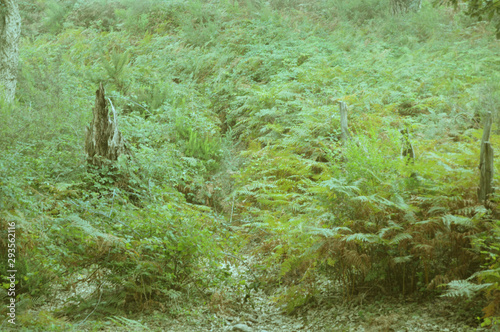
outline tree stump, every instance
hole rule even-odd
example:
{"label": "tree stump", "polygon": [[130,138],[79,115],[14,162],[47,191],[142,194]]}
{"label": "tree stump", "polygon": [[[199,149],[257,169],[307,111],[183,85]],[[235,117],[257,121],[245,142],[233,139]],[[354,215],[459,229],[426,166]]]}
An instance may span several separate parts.
{"label": "tree stump", "polygon": [[479,201],[487,205],[487,201],[489,197],[494,191],[492,183],[494,174],[494,165],[493,161],[494,157],[494,152],[492,147],[489,141],[492,123],[492,117],[491,112],[488,112],[486,117],[485,122],[481,143],[480,158],[480,163],[479,167],[480,171],[480,185],[478,191],[478,197]]}
{"label": "tree stump", "polygon": [[109,118],[108,105],[105,95],[105,91],[101,82],[96,93],[96,98],[95,105],[93,109],[93,118],[91,124],[86,129],[85,149],[87,158],[87,164],[100,168],[104,165],[111,163],[117,160],[119,156],[131,154],[126,146],[125,142],[118,128],[117,121],[117,115],[113,106],[110,100],[109,101],[113,114],[113,119]]}
{"label": "tree stump", "polygon": [[393,15],[397,15],[404,14],[411,11],[417,12],[420,10],[421,6],[422,0],[391,0],[391,10],[393,14]]}
{"label": "tree stump", "polygon": [[342,101],[338,101],[339,108],[340,112],[341,130],[341,139],[344,144],[351,139],[351,136],[348,127],[348,123],[347,114],[348,110],[347,105],[346,103]]}
{"label": "tree stump", "polygon": [[400,131],[403,137],[402,138],[402,155],[405,160],[406,160],[406,164],[413,163],[415,158],[415,154],[413,146],[411,142],[408,128],[404,128],[406,129],[401,129]]}

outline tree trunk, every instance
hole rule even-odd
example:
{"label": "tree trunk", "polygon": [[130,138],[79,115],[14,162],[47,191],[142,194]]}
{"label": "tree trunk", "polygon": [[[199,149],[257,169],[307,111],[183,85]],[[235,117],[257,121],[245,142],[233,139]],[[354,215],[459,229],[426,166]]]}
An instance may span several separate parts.
{"label": "tree trunk", "polygon": [[17,0],[0,0],[0,97],[3,97],[8,103],[14,100],[17,81],[17,70],[19,54],[19,43],[21,28],[21,19],[18,7]]}
{"label": "tree trunk", "polygon": [[86,129],[86,136],[85,147],[87,158],[87,164],[100,167],[109,163],[117,160],[120,155],[126,154],[130,154],[128,149],[122,136],[118,129],[117,120],[117,115],[112,104],[110,105],[113,112],[113,119],[110,118],[108,110],[108,104],[105,97],[105,92],[101,82],[99,88],[96,92],[96,99],[93,111],[93,119],[90,125]]}
{"label": "tree trunk", "polygon": [[422,0],[391,0],[391,7],[393,15],[398,15],[406,13],[411,11],[418,12],[420,9]]}
{"label": "tree trunk", "polygon": [[482,144],[482,149],[484,152],[484,159],[481,165],[480,172],[480,187],[478,193],[478,198],[480,202],[487,206],[487,202],[494,191],[493,185],[492,185],[494,173],[494,163],[493,165],[494,153],[493,149],[489,141]]}
{"label": "tree trunk", "polygon": [[492,185],[494,173],[494,166],[493,162],[494,152],[489,141],[492,123],[492,116],[491,112],[488,112],[485,119],[485,122],[481,144],[480,157],[480,163],[479,167],[480,171],[480,185],[478,191],[478,200],[486,205],[489,196],[495,191]]}

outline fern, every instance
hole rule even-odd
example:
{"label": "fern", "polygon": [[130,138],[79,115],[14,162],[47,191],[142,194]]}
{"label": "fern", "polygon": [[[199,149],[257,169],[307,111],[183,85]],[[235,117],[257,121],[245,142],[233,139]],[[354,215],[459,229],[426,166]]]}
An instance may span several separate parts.
{"label": "fern", "polygon": [[400,225],[391,220],[388,222],[388,226],[381,229],[378,233],[379,237],[383,239],[386,234],[387,233],[391,233],[394,231],[399,231],[404,229],[403,226]]}
{"label": "fern", "polygon": [[454,280],[447,284],[448,288],[446,292],[440,296],[445,297],[466,297],[470,298],[474,296],[479,292],[488,288],[493,285],[492,283],[480,284],[481,285],[475,284],[467,280]]}
{"label": "fern", "polygon": [[399,264],[411,262],[414,257],[412,256],[414,255],[408,255],[406,256],[395,257],[391,260],[396,264]]}
{"label": "fern", "polygon": [[442,220],[444,224],[448,229],[452,225],[464,226],[467,229],[473,228],[474,224],[470,218],[466,217],[458,216],[448,214],[444,216],[443,215]]}
{"label": "fern", "polygon": [[356,197],[356,195],[360,190],[358,186],[362,181],[361,179],[357,181],[352,184],[347,184],[347,181],[344,179],[340,179],[332,178],[330,179],[325,181],[320,184],[321,186],[325,187],[334,192],[337,193],[343,194],[348,197]]}
{"label": "fern", "polygon": [[135,331],[141,331],[150,330],[147,326],[136,320],[129,319],[125,317],[119,316],[114,316],[106,318],[115,324],[115,325]]}
{"label": "fern", "polygon": [[103,66],[112,82],[117,86],[119,90],[124,91],[125,89],[125,83],[127,73],[128,75],[128,70],[130,58],[130,54],[127,52],[113,52],[108,55],[108,59],[103,58],[102,63]]}
{"label": "fern", "polygon": [[389,241],[389,244],[393,245],[397,245],[401,242],[405,240],[412,240],[413,238],[414,237],[410,234],[406,233],[400,233],[395,236]]}
{"label": "fern", "polygon": [[356,234],[348,235],[343,239],[347,242],[354,241],[356,241],[371,243],[380,243],[381,241],[380,237],[374,234],[356,233]]}
{"label": "fern", "polygon": [[340,234],[351,233],[352,231],[350,228],[344,227],[322,228],[314,227],[310,226],[312,227],[307,227],[307,229],[311,235],[318,235],[322,236],[326,238],[335,237],[339,236]]}

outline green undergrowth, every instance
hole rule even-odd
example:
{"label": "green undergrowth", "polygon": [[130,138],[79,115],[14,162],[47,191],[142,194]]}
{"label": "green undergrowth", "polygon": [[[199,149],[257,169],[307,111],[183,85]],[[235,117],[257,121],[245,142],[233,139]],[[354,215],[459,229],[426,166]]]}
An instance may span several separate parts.
{"label": "green undergrowth", "polygon": [[[470,313],[484,318],[483,325],[493,324],[499,315],[497,196],[486,208],[477,202],[479,144],[484,113],[491,112],[496,117],[491,142],[498,146],[499,46],[488,23],[474,21],[449,8],[434,7],[424,0],[421,11],[400,17],[391,16],[387,1],[181,1],[20,1],[23,24],[16,103],[0,106],[0,219],[4,233],[12,221],[18,226],[19,311],[28,313],[55,293],[63,293],[85,284],[92,292],[85,297],[72,294],[56,311],[42,310],[35,320],[23,319],[28,329],[56,326],[68,317],[71,325],[113,316],[105,325],[127,326],[126,314],[160,309],[178,316],[164,304],[183,298],[206,299],[215,289],[236,283],[223,268],[223,261],[250,241],[268,268],[259,282],[279,291],[276,300],[288,313],[313,302],[325,279],[339,286],[346,301],[361,293],[427,297],[443,295],[486,299],[484,313]],[[98,172],[87,168],[84,153],[85,126],[90,122],[96,87],[101,81],[118,115],[118,125],[135,157]],[[347,103],[352,141],[341,142],[338,101]],[[402,159],[402,130],[407,128],[416,153],[415,161]],[[6,252],[6,242],[0,242],[2,252]]]}

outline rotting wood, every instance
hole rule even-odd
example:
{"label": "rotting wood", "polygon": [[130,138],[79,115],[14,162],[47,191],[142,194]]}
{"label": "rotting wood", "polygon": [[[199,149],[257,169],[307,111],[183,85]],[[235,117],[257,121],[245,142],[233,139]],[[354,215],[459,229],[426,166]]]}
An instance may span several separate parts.
{"label": "rotting wood", "polygon": [[492,121],[492,116],[491,112],[488,112],[485,119],[485,123],[481,142],[480,159],[480,163],[479,167],[480,171],[480,185],[478,191],[478,200],[486,205],[490,195],[495,191],[492,184],[494,175],[494,166],[493,162],[494,158],[494,151],[489,141],[491,131]]}
{"label": "rotting wood", "polygon": [[123,138],[118,128],[117,121],[117,114],[110,100],[108,98],[113,114],[113,119],[109,118],[108,103],[105,96],[105,91],[101,82],[96,93],[96,98],[95,105],[93,109],[93,118],[91,124],[86,129],[85,149],[87,157],[87,163],[94,166],[101,167],[106,164],[117,160],[119,156],[126,154],[130,154]]}

